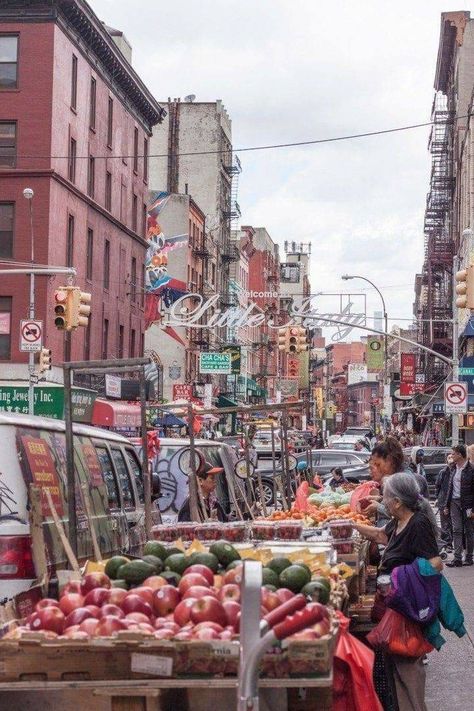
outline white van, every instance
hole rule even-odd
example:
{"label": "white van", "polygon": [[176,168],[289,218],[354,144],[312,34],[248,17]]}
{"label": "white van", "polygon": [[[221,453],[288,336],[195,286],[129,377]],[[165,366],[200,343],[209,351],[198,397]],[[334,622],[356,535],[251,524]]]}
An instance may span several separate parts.
{"label": "white van", "polygon": [[[50,489],[53,502],[67,532],[68,519],[65,426],[63,421],[34,416],[0,413],[0,603],[29,588],[36,577],[32,557],[29,517],[29,484]],[[104,557],[119,553],[138,553],[145,540],[143,480],[140,463],[133,445],[124,437],[113,432],[85,425],[73,424],[74,436],[78,533],[78,558],[84,560],[93,556],[92,542],[84,504],[82,486],[87,486],[100,548]],[[42,496],[43,529],[50,571],[66,567],[66,557],[51,516],[46,497]]]}

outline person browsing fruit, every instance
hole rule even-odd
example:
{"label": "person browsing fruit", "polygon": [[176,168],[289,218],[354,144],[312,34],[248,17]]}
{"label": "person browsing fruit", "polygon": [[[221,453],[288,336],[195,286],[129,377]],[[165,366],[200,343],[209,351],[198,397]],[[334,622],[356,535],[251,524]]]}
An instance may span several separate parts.
{"label": "person browsing fruit", "polygon": [[[197,471],[197,480],[201,495],[198,498],[198,511],[201,522],[216,518],[223,523],[228,520],[224,511],[215,494],[217,485],[217,476],[225,470],[220,467],[215,467],[208,462],[204,462],[204,465]],[[183,503],[178,514],[178,521],[192,521],[190,505],[190,497],[188,496]]]}

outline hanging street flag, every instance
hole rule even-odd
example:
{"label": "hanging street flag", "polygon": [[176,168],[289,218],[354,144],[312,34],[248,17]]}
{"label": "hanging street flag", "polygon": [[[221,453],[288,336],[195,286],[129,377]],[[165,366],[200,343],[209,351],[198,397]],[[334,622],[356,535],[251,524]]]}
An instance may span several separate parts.
{"label": "hanging street flag", "polygon": [[380,371],[384,369],[384,348],[383,341],[377,337],[371,336],[367,340],[366,359],[367,369],[369,372]]}
{"label": "hanging street flag", "polygon": [[411,353],[401,353],[401,360],[400,379],[401,383],[409,383],[414,384],[416,381],[416,369],[415,354]]}

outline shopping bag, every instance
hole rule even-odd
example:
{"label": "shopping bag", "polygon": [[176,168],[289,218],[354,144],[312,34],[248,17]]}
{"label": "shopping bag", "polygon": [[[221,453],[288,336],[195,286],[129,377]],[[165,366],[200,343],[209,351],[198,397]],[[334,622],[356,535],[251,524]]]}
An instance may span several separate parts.
{"label": "shopping bag", "polygon": [[352,492],[350,500],[350,507],[352,511],[362,512],[364,508],[363,504],[363,500],[368,498],[370,496],[379,493],[378,484],[372,481],[366,481],[361,484]]}
{"label": "shopping bag", "polygon": [[295,500],[293,508],[298,511],[305,514],[308,510],[309,483],[307,481],[303,481],[298,487],[295,494]]}
{"label": "shopping bag", "polygon": [[419,658],[430,652],[435,648],[423,637],[421,626],[405,617],[394,610],[388,608],[379,624],[367,635],[367,640],[372,646],[381,648],[391,654],[412,658]]}
{"label": "shopping bag", "polygon": [[332,711],[379,711],[383,710],[373,684],[373,678],[374,652],[348,632],[350,620],[340,612],[336,612],[340,622],[338,640],[335,653],[334,663],[333,700]]}

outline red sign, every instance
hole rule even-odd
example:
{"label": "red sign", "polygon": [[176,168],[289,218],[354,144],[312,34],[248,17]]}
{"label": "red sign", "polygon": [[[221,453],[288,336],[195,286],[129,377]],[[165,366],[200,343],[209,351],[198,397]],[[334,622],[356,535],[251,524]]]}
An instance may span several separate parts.
{"label": "red sign", "polygon": [[415,354],[405,353],[401,353],[401,383],[415,383],[416,375]]}
{"label": "red sign", "polygon": [[188,401],[192,401],[192,396],[193,386],[189,384],[173,384],[173,400],[179,400],[184,399]]}
{"label": "red sign", "polygon": [[417,393],[423,393],[425,389],[425,384],[417,383],[412,383],[400,382],[400,396],[411,396]]}
{"label": "red sign", "polygon": [[44,494],[45,490],[49,490],[51,495],[52,501],[59,516],[63,516],[63,506],[57,473],[48,444],[42,439],[23,435],[22,440],[23,444],[33,479],[33,483],[41,489],[41,497],[42,513],[43,517],[50,517],[51,514],[47,499]]}

